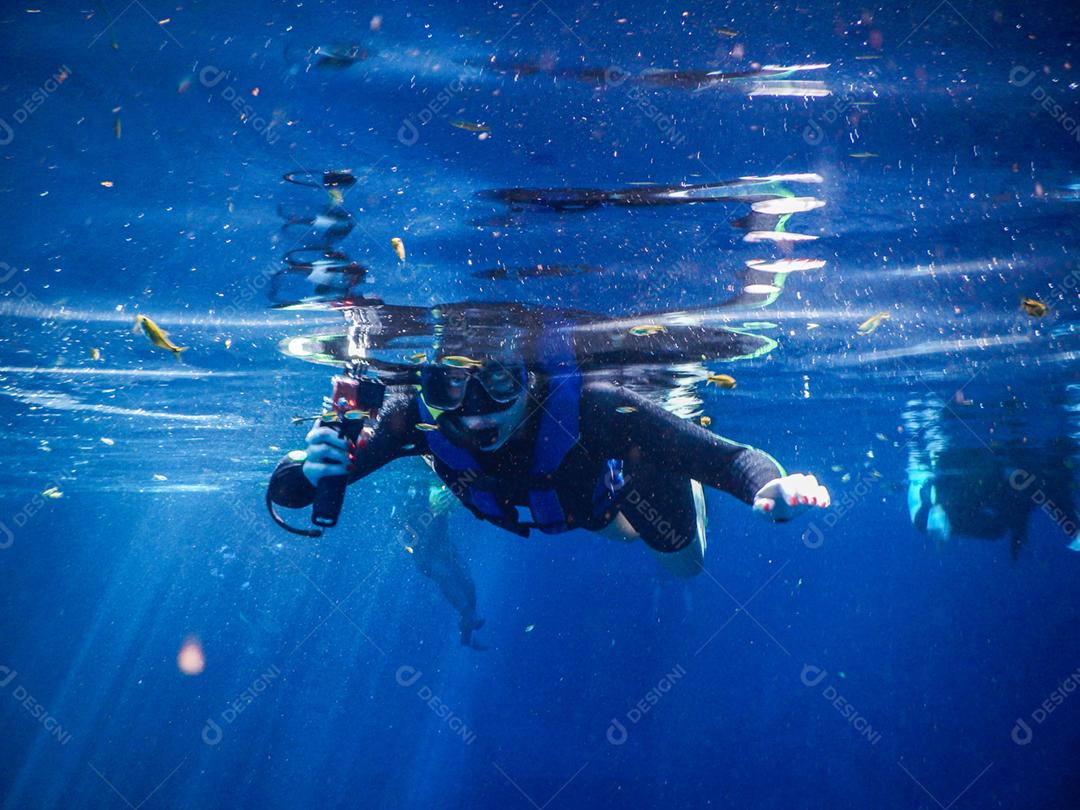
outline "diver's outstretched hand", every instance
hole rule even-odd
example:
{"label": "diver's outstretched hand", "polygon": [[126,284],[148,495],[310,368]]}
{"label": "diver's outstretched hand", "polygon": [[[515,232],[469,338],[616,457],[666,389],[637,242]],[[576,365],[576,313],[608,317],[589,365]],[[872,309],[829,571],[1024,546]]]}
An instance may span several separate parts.
{"label": "diver's outstretched hand", "polygon": [[755,496],[753,504],[754,511],[777,522],[788,521],[804,510],[811,507],[826,508],[830,505],[830,497],[826,488],[819,484],[815,476],[795,473],[781,478],[774,479],[763,486]]}
{"label": "diver's outstretched hand", "polygon": [[349,463],[348,441],[334,429],[317,423],[306,435],[307,455],[302,468],[304,475],[312,484],[317,486],[320,479],[325,476],[341,475],[347,470]]}
{"label": "diver's outstretched hand", "polygon": [[481,643],[473,637],[473,632],[481,628],[484,624],[485,620],[481,618],[469,617],[462,616],[459,625],[461,632],[461,644],[478,651],[484,651],[489,648]]}

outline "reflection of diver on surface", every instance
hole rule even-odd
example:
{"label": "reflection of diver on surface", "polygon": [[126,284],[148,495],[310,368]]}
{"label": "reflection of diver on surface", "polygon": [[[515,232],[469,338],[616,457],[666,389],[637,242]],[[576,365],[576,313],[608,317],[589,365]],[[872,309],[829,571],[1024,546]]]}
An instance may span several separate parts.
{"label": "reflection of diver on surface", "polygon": [[401,543],[410,554],[419,572],[436,583],[444,597],[460,616],[459,626],[462,644],[480,650],[485,649],[473,636],[473,632],[481,627],[485,621],[476,615],[476,589],[467,565],[449,535],[449,517],[454,505],[454,498],[445,486],[432,484],[428,487],[409,486],[404,506],[407,515],[421,515],[414,523],[412,517],[407,518]]}
{"label": "reflection of diver on surface", "polygon": [[296,509],[313,503],[319,480],[349,471],[349,481],[356,481],[399,457],[425,455],[436,473],[475,516],[523,537],[535,529],[550,535],[580,528],[625,540],[641,539],[654,550],[672,556],[667,566],[687,577],[700,572],[705,548],[704,484],[725,491],[776,521],[787,521],[804,508],[828,506],[829,495],[813,476],[787,475],[771,457],[753,448],[732,442],[664,410],[651,400],[616,383],[583,374],[564,330],[550,325],[540,334],[539,361],[528,368],[518,351],[493,349],[481,359],[466,357],[467,343],[448,343],[444,332],[439,362],[418,365],[415,385],[398,386],[377,411],[372,429],[353,447],[333,429],[317,424],[307,436],[307,453],[281,461],[272,478],[268,494],[271,502]]}
{"label": "reflection of diver on surface", "polygon": [[1036,510],[1046,513],[1072,542],[1070,548],[1080,550],[1077,534],[1077,510],[1073,495],[1073,466],[1078,447],[1070,440],[1060,439],[1035,447],[1013,444],[995,446],[962,446],[965,434],[950,435],[960,419],[946,409],[919,412],[909,409],[905,418],[910,432],[913,427],[918,444],[909,445],[908,482],[908,507],[913,526],[937,542],[946,542],[954,535],[991,540],[1009,536],[1012,557],[1016,558],[1027,539],[1030,518]]}
{"label": "reflection of diver on surface", "polygon": [[477,198],[496,200],[506,205],[513,211],[531,210],[564,212],[585,211],[604,205],[627,207],[662,206],[725,202],[755,203],[794,196],[780,184],[784,182],[822,183],[822,176],[814,174],[789,174],[763,177],[745,177],[732,180],[700,184],[670,185],[646,184],[611,190],[591,188],[514,188],[485,190],[476,193]]}

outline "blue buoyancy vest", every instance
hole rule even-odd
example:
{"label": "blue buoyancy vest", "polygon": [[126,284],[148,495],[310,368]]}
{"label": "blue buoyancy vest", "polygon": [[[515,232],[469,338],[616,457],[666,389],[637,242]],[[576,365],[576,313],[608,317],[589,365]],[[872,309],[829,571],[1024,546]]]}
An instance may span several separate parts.
{"label": "blue buoyancy vest", "polygon": [[[471,452],[452,443],[436,430],[425,434],[430,449],[440,467],[456,472],[456,481],[447,482],[459,497],[477,516],[524,536],[533,527],[550,534],[568,531],[570,527],[555,486],[554,475],[580,436],[580,406],[582,379],[571,349],[564,345],[563,351],[555,351],[544,365],[548,384],[547,394],[540,409],[539,423],[528,477],[528,505],[533,523],[521,522],[515,508],[508,505],[510,494],[506,482],[482,472],[479,462]],[[613,508],[623,487],[622,460],[610,458],[596,483],[592,499],[593,517],[599,519]],[[421,396],[418,400],[420,415],[425,421],[434,422],[435,418]],[[558,334],[563,330],[551,330],[547,335]]]}

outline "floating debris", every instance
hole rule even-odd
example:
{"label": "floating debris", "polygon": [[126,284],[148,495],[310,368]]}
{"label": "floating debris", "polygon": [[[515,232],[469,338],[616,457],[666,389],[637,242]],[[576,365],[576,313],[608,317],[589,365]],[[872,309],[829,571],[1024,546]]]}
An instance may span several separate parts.
{"label": "floating debris", "polygon": [[714,32],[720,35],[730,37],[735,37],[739,35],[739,31],[728,27],[718,26],[713,28]]}
{"label": "floating debris", "polygon": [[637,412],[637,408],[633,406],[620,406],[615,409],[615,413],[624,414],[629,414]]}
{"label": "floating debris", "polygon": [[734,389],[737,384],[735,379],[731,375],[716,373],[709,373],[706,380],[706,385],[712,384],[724,389]]}
{"label": "floating debris", "polygon": [[643,324],[634,326],[629,329],[629,334],[636,336],[648,336],[668,331],[665,326],[660,324]]}
{"label": "floating debris", "polygon": [[534,630],[536,625],[535,624],[531,624],[525,627],[525,631],[526,633],[530,633]]}
{"label": "floating debris", "polygon": [[114,122],[114,133],[117,140],[121,139],[122,133],[122,126],[120,117],[116,115]]}
{"label": "floating debris", "polygon": [[232,339],[230,338],[226,338],[223,345],[226,350],[231,349],[232,343]]}
{"label": "floating debris", "polygon": [[1048,312],[1048,306],[1039,300],[1032,298],[1024,298],[1021,302],[1021,308],[1027,314],[1032,317],[1042,317]]}
{"label": "floating debris", "polygon": [[448,123],[454,127],[462,130],[474,133],[489,133],[492,129],[485,124],[480,122],[472,122],[461,120],[452,120]]}
{"label": "floating debris", "polygon": [[109,180],[105,180],[100,182],[100,186],[107,188],[112,188],[114,185],[113,181]]}
{"label": "floating debris", "polygon": [[108,446],[111,446],[115,445],[115,441],[111,438],[107,437],[100,437],[100,442]]}
{"label": "floating debris", "polygon": [[401,262],[406,261],[406,253],[403,241],[398,237],[393,237],[390,241],[395,253]]}
{"label": "floating debris", "polygon": [[861,335],[869,335],[878,329],[884,320],[891,318],[890,312],[884,311],[872,316],[858,326],[856,331]]}
{"label": "floating debris", "polygon": [[878,153],[866,152],[860,152],[856,153],[851,153],[849,156],[856,159],[865,159],[879,157]]}
{"label": "floating debris", "polygon": [[160,474],[153,474],[153,480],[160,482],[168,480],[167,476]]}

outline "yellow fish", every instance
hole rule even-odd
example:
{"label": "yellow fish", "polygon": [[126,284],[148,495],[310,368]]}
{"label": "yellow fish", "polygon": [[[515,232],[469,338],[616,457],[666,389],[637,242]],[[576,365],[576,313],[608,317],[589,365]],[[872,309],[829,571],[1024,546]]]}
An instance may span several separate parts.
{"label": "yellow fish", "polygon": [[462,120],[450,120],[450,125],[456,128],[475,133],[485,133],[491,131],[490,127],[485,124],[477,122],[470,122]]}
{"label": "yellow fish", "polygon": [[51,486],[43,491],[42,495],[51,499],[57,499],[61,498],[63,494],[58,486]]}
{"label": "yellow fish", "polygon": [[90,349],[90,356],[91,360],[96,361],[100,361],[102,356],[100,350],[96,347]]}
{"label": "yellow fish", "polygon": [[171,351],[179,360],[181,352],[185,351],[188,347],[180,347],[171,342],[168,337],[167,333],[163,330],[147,316],[140,314],[137,317],[135,325],[136,329],[141,326],[144,332],[153,345]]}
{"label": "yellow fish", "polygon": [[417,364],[422,364],[427,362],[427,352],[418,352],[413,354],[408,358],[412,363]]}
{"label": "yellow fish", "polygon": [[401,238],[397,237],[393,237],[390,241],[393,248],[400,261],[404,262],[406,258],[406,254],[404,244]]}
{"label": "yellow fish", "polygon": [[661,324],[643,324],[629,328],[629,334],[636,336],[647,336],[655,334],[662,333],[667,331],[665,326]]}
{"label": "yellow fish", "polygon": [[730,37],[734,37],[738,36],[738,31],[727,27],[720,27],[718,26],[713,29],[715,33],[725,36]]}
{"label": "yellow fish", "polygon": [[436,431],[439,429],[437,425],[431,423],[421,422],[416,425],[417,429],[426,432],[432,431]]}
{"label": "yellow fish", "polygon": [[701,416],[699,421],[701,426],[706,428],[710,426],[712,422],[711,417],[705,415]]}
{"label": "yellow fish", "polygon": [[1048,309],[1047,305],[1033,298],[1024,298],[1021,302],[1021,307],[1026,314],[1033,317],[1042,317],[1047,313]]}
{"label": "yellow fish", "polygon": [[479,368],[483,366],[482,362],[465,356],[454,355],[441,358],[440,363],[446,365],[457,368]]}
{"label": "yellow fish", "polygon": [[859,335],[867,335],[872,333],[878,329],[884,320],[891,318],[890,312],[884,311],[872,316],[858,326],[857,331]]}
{"label": "yellow fish", "polygon": [[729,375],[716,373],[709,373],[707,377],[706,384],[713,384],[725,389],[732,389],[736,387],[736,380]]}
{"label": "yellow fish", "polygon": [[615,409],[616,413],[622,414],[626,414],[635,413],[637,410],[637,408],[633,406],[620,406]]}

